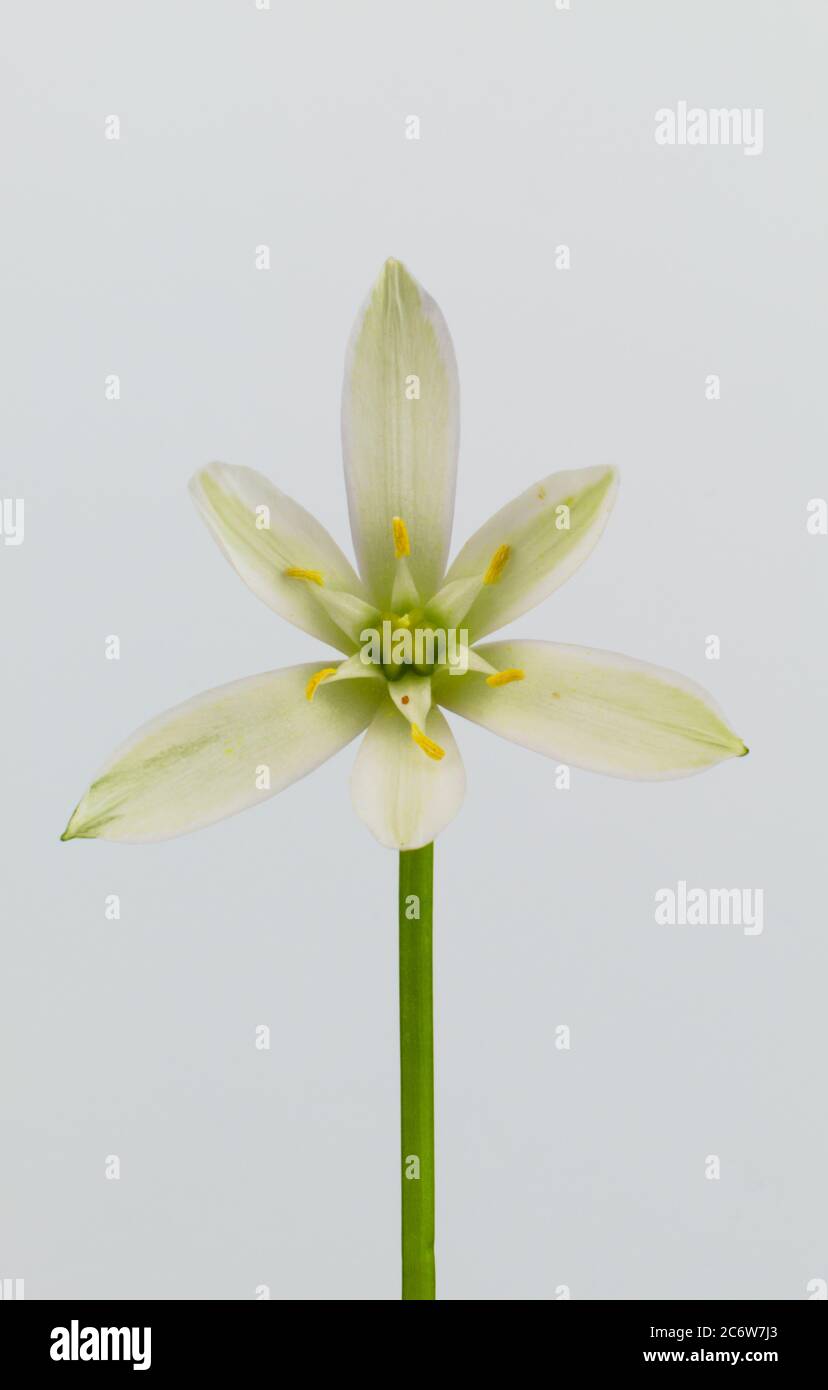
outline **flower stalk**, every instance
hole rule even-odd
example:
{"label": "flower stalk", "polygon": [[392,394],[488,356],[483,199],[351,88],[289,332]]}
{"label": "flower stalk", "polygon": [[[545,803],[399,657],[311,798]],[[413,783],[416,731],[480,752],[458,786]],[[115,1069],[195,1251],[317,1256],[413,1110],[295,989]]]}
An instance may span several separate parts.
{"label": "flower stalk", "polygon": [[418,849],[399,853],[399,988],[401,1100],[402,1292],[402,1300],[435,1300],[434,1217],[435,1172],[434,1155],[433,994],[432,937],[433,918],[433,842]]}

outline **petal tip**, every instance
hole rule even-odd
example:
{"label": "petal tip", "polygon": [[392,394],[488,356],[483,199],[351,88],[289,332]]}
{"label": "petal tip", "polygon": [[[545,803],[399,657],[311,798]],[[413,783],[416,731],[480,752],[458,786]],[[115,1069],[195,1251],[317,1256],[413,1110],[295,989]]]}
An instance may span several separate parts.
{"label": "petal tip", "polygon": [[82,831],[77,824],[77,807],[70,817],[65,828],[59,838],[61,842],[66,842],[83,837]]}
{"label": "petal tip", "polygon": [[210,462],[199,466],[191,475],[190,480],[190,486],[197,484],[202,477],[216,472],[222,466],[216,461],[210,461]]}
{"label": "petal tip", "polygon": [[604,466],[599,466],[596,470],[598,483],[603,484],[604,490],[604,495],[607,500],[613,500],[620,484],[620,472],[617,466],[613,464],[609,464]]}
{"label": "petal tip", "polygon": [[397,298],[407,291],[410,295],[416,292],[418,302],[422,299],[421,289],[417,282],[407,269],[403,262],[396,258],[390,257],[385,260],[375,285],[375,291],[381,296],[391,295]]}
{"label": "petal tip", "polygon": [[97,832],[90,817],[84,817],[81,809],[86,798],[82,798],[73,811],[60,837],[60,842],[67,842],[81,838],[97,838]]}
{"label": "petal tip", "polygon": [[187,485],[189,494],[197,507],[202,510],[209,501],[207,488],[211,482],[215,487],[220,483],[223,465],[217,462],[211,462],[197,468],[190,477]]}

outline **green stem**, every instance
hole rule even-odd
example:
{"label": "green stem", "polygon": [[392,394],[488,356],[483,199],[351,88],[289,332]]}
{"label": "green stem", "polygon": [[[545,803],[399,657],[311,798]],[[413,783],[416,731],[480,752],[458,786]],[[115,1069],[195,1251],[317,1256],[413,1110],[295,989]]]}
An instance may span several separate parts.
{"label": "green stem", "polygon": [[434,1147],[433,1022],[432,945],[433,844],[399,854],[399,988],[400,1010],[402,1241],[402,1300],[435,1300],[434,1228],[434,1196],[435,1182]]}

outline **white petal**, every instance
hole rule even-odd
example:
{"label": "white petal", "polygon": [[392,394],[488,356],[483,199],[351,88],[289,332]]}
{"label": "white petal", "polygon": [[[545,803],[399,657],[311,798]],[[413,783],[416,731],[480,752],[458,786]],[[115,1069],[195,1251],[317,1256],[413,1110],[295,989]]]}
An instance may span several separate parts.
{"label": "white petal", "polygon": [[[460,659],[453,668],[462,672],[464,665],[467,669],[488,675],[497,674],[495,668],[482,655],[480,651],[471,647],[467,648],[461,646],[459,655]],[[452,666],[446,668],[448,674],[451,675]],[[453,679],[461,679],[458,674]]]}
{"label": "white petal", "polygon": [[393,612],[401,615],[409,610],[420,606],[422,599],[415,585],[408,562],[406,558],[400,558],[395,561],[395,574],[392,588],[391,605]]}
{"label": "white petal", "polygon": [[361,633],[367,628],[376,628],[379,617],[376,607],[350,593],[339,592],[326,587],[320,588],[314,585],[313,593],[320,606],[336,624],[339,630],[355,645],[359,645]]}
{"label": "white petal", "polygon": [[[475,639],[503,626],[536,605],[563,583],[589,555],[603,531],[617,491],[617,476],[613,468],[600,467],[555,473],[533,485],[499,511],[470,538],[452,564],[446,577],[447,594],[453,601],[463,591],[455,581],[481,579],[499,547],[509,546],[509,557],[499,578],[494,583],[481,585],[479,593],[469,592],[469,608],[461,620]],[[439,595],[429,607],[439,609]],[[455,612],[453,621],[461,621]]]}
{"label": "white petal", "polygon": [[689,775],[748,752],[704,689],[679,674],[613,653],[543,642],[518,640],[484,644],[479,650],[497,669],[518,668],[526,673],[523,680],[493,689],[480,674],[435,680],[434,700],[512,741],[565,763],[590,770],[638,780],[661,780]]}
{"label": "white petal", "polygon": [[388,693],[392,701],[407,722],[424,730],[427,726],[428,717],[432,707],[431,680],[429,676],[413,674],[403,676],[398,680],[386,682]]}
{"label": "white petal", "polygon": [[350,654],[355,647],[317,599],[323,588],[314,582],[285,575],[290,567],[319,573],[326,591],[343,591],[365,599],[364,589],[353,568],[327,531],[313,516],[254,470],[244,467],[214,463],[196,473],[190,483],[190,491],[201,514],[222,551],[252,591],[272,609],[307,632]]}
{"label": "white petal", "polygon": [[369,679],[387,686],[387,681],[380,668],[374,664],[363,661],[362,651],[354,654],[335,668],[335,672],[326,678],[319,686],[319,691],[342,680]]}
{"label": "white petal", "polygon": [[396,571],[391,519],[398,515],[406,523],[411,543],[409,566],[420,594],[434,593],[442,577],[447,559],[453,513],[459,433],[459,394],[456,364],[449,334],[440,310],[398,261],[388,260],[355,324],[347,352],[342,407],[342,437],[352,534],[362,576],[380,607],[389,606]]}
{"label": "white petal", "polygon": [[484,577],[482,572],[468,578],[452,579],[441,586],[440,591],[428,601],[428,612],[434,619],[447,628],[455,628],[463,623],[473,604],[484,588]]}
{"label": "white petal", "polygon": [[307,774],[351,741],[370,721],[383,692],[373,681],[347,681],[324,700],[306,698],[306,686],[319,664],[313,662],[258,675],[208,691],[163,714],[138,730],[108,761],[74,811],[62,839],[97,838],[135,843],[166,839],[200,828],[261,802]]}
{"label": "white petal", "polygon": [[426,735],[446,751],[441,761],[430,759],[412,739],[410,727],[390,701],[383,700],[361,744],[351,777],[352,800],[357,813],[380,842],[389,848],[406,850],[418,848],[432,841],[453,818],[461,806],[465,789],[465,775],[460,755],[448,724],[438,710],[431,710],[425,729]]}

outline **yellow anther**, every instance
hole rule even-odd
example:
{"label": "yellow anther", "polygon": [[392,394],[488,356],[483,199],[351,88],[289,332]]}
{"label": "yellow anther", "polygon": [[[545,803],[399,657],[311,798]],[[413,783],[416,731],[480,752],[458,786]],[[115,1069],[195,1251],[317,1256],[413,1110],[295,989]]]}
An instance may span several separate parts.
{"label": "yellow anther", "polygon": [[322,669],[311,676],[306,687],[306,697],[308,701],[312,700],[319,684],[336,673],[336,668],[331,667]]}
{"label": "yellow anther", "polygon": [[429,757],[436,761],[441,760],[445,755],[445,749],[426,736],[416,724],[412,724],[410,728],[411,736],[416,745]]}
{"label": "yellow anther", "polygon": [[483,581],[484,585],[492,585],[498,581],[510,557],[512,547],[503,543],[495,552],[484,575]]}
{"label": "yellow anther", "polygon": [[409,556],[411,552],[410,540],[406,524],[401,517],[392,517],[392,527],[395,555],[396,559],[400,559]]}
{"label": "yellow anther", "polygon": [[486,684],[492,687],[497,687],[506,685],[513,682],[525,679],[525,671],[519,668],[508,668],[492,674],[486,677]]}
{"label": "yellow anther", "polygon": [[288,567],[284,572],[285,576],[291,578],[300,579],[315,583],[320,586],[324,586],[324,580],[321,572],[317,570],[308,569],[296,567]]}

